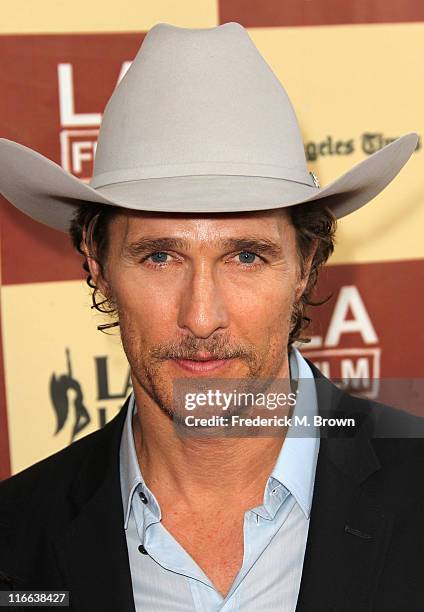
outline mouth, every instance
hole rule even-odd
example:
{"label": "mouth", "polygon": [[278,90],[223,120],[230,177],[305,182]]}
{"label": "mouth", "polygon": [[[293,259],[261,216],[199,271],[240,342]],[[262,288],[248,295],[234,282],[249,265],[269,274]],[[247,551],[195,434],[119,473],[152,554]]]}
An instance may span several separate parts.
{"label": "mouth", "polygon": [[187,371],[198,374],[214,372],[221,369],[229,363],[233,361],[233,359],[214,359],[210,356],[200,355],[192,359],[174,359],[173,361],[181,368]]}

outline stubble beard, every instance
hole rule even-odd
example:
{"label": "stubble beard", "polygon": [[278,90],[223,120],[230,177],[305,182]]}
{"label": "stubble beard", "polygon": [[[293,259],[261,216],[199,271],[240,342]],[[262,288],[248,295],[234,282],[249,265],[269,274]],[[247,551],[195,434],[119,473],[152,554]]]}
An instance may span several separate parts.
{"label": "stubble beard", "polygon": [[[215,388],[218,380],[232,390],[236,384],[238,393],[257,393],[264,390],[265,381],[273,379],[280,368],[285,352],[274,346],[274,354],[270,356],[269,348],[261,354],[253,344],[235,342],[227,332],[207,339],[201,339],[190,336],[184,336],[173,342],[159,344],[146,351],[142,347],[142,341],[137,335],[136,330],[129,326],[120,318],[122,344],[131,368],[132,375],[138,384],[163,413],[177,425],[185,426],[185,418],[188,413],[182,406],[178,392],[175,395],[175,389],[182,389],[164,370],[171,359],[190,359],[201,350],[209,353],[213,359],[227,359],[236,358],[244,364],[244,372],[237,379],[231,378],[226,382],[225,377],[187,377],[181,376],[192,391]],[[244,414],[248,407],[232,406],[225,412],[230,419],[233,414]]]}

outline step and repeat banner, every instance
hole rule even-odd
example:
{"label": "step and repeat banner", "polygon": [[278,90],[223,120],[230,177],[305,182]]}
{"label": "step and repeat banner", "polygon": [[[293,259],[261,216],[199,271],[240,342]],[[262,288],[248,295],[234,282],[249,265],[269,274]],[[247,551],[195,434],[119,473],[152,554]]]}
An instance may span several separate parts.
{"label": "step and repeat banner", "polygon": [[[99,125],[106,102],[131,63],[148,29],[160,21],[184,27],[212,27],[232,20],[242,23],[289,93],[301,125],[309,166],[324,185],[395,138],[412,130],[421,136],[413,157],[395,181],[369,205],[340,221],[336,251],[320,278],[318,297],[333,296],[324,306],[312,308],[312,343],[301,349],[328,377],[362,380],[366,395],[376,397],[375,380],[381,377],[424,377],[422,305],[424,300],[424,61],[424,5],[418,0],[399,2],[392,0],[251,0],[195,0],[140,2],[125,0],[114,6],[100,1],[61,3],[39,0],[36,11],[31,0],[18,0],[3,10],[0,32],[0,137],[15,140],[44,154],[83,181],[90,179]],[[2,198],[0,214],[1,230],[0,479],[17,472],[102,426],[116,414],[132,387],[118,332],[103,334],[95,328],[106,319],[90,310],[90,294],[79,258],[65,235],[31,221]]]}

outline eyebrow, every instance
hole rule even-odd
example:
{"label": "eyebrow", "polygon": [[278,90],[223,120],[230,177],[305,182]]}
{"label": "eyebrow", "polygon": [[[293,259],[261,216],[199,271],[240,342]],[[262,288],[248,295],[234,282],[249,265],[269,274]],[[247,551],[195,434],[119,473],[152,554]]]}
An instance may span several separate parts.
{"label": "eyebrow", "polygon": [[[281,256],[282,250],[282,246],[275,242],[266,238],[254,236],[239,238],[219,238],[214,240],[208,241],[208,244],[213,245],[229,252],[236,251],[251,251],[273,257]],[[148,252],[152,252],[183,249],[190,250],[190,244],[187,240],[171,237],[154,238],[150,237],[142,237],[132,242],[124,247],[124,251],[125,255],[132,257],[140,256]]]}
{"label": "eyebrow", "polygon": [[131,256],[138,256],[148,252],[182,249],[186,246],[186,242],[183,240],[169,237],[155,238],[143,237],[129,244],[124,247],[124,254]]}
{"label": "eyebrow", "polygon": [[230,251],[253,251],[259,254],[266,254],[269,256],[276,256],[281,255],[282,250],[282,246],[268,239],[256,237],[246,237],[244,238],[231,238],[220,241],[221,246]]}

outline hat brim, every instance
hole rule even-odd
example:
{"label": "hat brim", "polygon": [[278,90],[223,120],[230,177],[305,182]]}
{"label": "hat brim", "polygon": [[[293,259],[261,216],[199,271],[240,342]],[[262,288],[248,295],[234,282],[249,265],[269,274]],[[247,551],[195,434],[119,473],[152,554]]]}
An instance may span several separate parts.
{"label": "hat brim", "polygon": [[134,180],[94,188],[69,173],[56,163],[32,149],[13,141],[0,138],[0,192],[16,207],[34,219],[60,231],[68,232],[71,219],[77,207],[84,202],[90,202],[116,206],[143,211],[181,213],[216,213],[256,211],[279,208],[309,202],[324,201],[337,218],[346,216],[369,202],[392,181],[408,160],[416,148],[418,140],[417,134],[409,133],[397,139],[354,166],[348,171],[325,187],[317,188],[285,179],[256,176],[234,175],[195,175]]}

